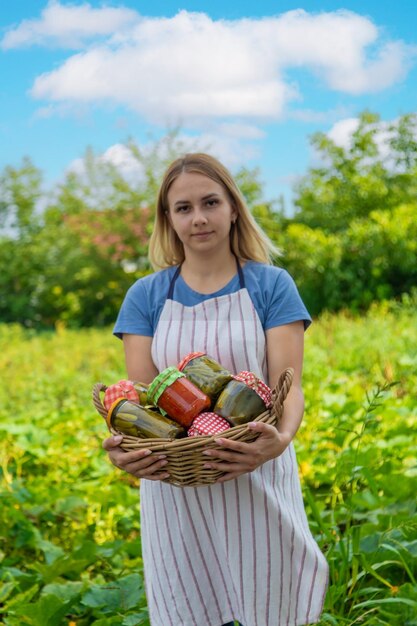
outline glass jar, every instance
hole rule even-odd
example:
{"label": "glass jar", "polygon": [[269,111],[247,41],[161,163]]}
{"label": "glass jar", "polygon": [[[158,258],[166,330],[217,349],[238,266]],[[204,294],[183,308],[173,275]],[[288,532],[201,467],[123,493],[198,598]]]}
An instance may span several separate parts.
{"label": "glass jar", "polygon": [[170,417],[186,428],[188,428],[197,414],[210,408],[211,404],[210,398],[197,387],[181,372],[175,367],[171,366],[162,371],[152,382],[149,386],[147,396],[148,402],[158,407],[165,412]]}
{"label": "glass jar", "polygon": [[234,426],[240,425],[248,422],[254,419],[267,410],[270,405],[271,395],[271,391],[268,386],[259,379],[252,372],[241,372],[232,379],[226,386],[218,398],[213,410],[214,412],[228,420]]}
{"label": "glass jar", "polygon": [[140,405],[142,406],[146,406],[150,403],[148,403],[147,394],[149,386],[150,385],[148,385],[144,383],[135,381],[133,384],[134,388],[136,391],[138,395],[138,400]]}
{"label": "glass jar", "polygon": [[184,373],[191,382],[204,392],[210,398],[213,405],[226,385],[232,378],[232,374],[210,356],[203,352],[194,352],[185,356],[179,364],[178,369]]}
{"label": "glass jar", "polygon": [[186,436],[186,431],[176,422],[160,414],[157,410],[153,410],[141,406],[137,403],[124,399],[119,399],[114,402],[107,415],[106,419],[108,426],[121,433],[135,437],[144,438],[157,438],[174,439]]}

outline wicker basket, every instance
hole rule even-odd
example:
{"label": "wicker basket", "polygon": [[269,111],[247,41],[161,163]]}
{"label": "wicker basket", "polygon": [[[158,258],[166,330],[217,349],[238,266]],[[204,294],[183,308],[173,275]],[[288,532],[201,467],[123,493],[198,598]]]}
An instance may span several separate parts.
{"label": "wicker basket", "polygon": [[[143,439],[126,435],[111,429],[112,434],[123,434],[123,439],[120,445],[125,451],[141,449],[149,449],[166,455],[167,464],[164,469],[170,476],[162,481],[181,487],[188,486],[201,486],[213,483],[224,474],[218,470],[203,467],[209,460],[207,456],[201,453],[208,448],[216,449],[220,448],[213,439],[219,438],[245,442],[253,442],[260,434],[250,429],[245,425],[239,425],[214,436],[205,436],[189,437],[173,440],[158,438],[147,438]],[[283,371],[272,394],[272,407],[253,420],[275,425],[282,415],[284,401],[291,386],[293,375],[293,370],[289,368]],[[93,390],[93,403],[99,413],[106,419],[107,411],[101,400],[100,394],[108,388],[102,383],[95,383]]]}

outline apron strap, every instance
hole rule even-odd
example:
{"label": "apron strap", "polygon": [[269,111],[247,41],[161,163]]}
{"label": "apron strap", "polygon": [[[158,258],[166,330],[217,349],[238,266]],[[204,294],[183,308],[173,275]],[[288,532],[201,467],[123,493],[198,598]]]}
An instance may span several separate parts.
{"label": "apron strap", "polygon": [[244,289],[245,287],[245,281],[243,271],[238,259],[236,255],[235,256],[237,265],[237,269],[239,277],[240,289]]}
{"label": "apron strap", "polygon": [[181,265],[179,265],[176,270],[172,279],[170,283],[168,292],[167,297],[168,301],[173,299],[173,295],[175,283],[180,273],[181,267]]}
{"label": "apron strap", "polygon": [[[168,291],[167,296],[167,300],[172,300],[174,291],[175,283],[180,273],[181,269],[181,265],[179,265],[176,270],[171,280]],[[239,278],[240,289],[245,289],[245,281],[243,271],[238,260],[237,256],[235,255],[236,262],[237,266],[237,270]]]}

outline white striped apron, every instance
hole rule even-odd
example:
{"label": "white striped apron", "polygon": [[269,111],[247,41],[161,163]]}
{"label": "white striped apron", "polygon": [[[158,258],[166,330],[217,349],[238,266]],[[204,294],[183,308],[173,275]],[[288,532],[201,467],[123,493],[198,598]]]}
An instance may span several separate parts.
{"label": "white striped apron", "polygon": [[[212,486],[179,488],[161,482],[141,480],[141,533],[148,607],[152,626],[219,626],[236,618],[245,626],[292,626],[313,623],[320,618],[327,582],[327,564],[310,532],[304,509],[294,450],[292,443],[281,456],[234,480]],[[244,286],[243,272],[239,266],[240,290],[232,294],[208,299],[193,307],[184,306],[172,299],[176,275],[173,280],[153,338],[152,357],[159,371],[171,365],[176,365],[188,352],[205,351],[233,373],[247,369],[267,380],[264,331],[248,292]]]}

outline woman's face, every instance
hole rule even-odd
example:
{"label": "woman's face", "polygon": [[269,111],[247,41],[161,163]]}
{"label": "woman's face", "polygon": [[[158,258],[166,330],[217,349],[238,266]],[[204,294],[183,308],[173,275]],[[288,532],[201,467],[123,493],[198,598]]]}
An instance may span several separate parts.
{"label": "woman's face", "polygon": [[210,251],[217,251],[230,250],[229,234],[232,222],[236,219],[237,213],[225,188],[210,178],[201,174],[182,172],[172,184],[168,192],[167,198],[169,207],[168,218],[172,227],[183,244],[185,253],[206,253]]}

